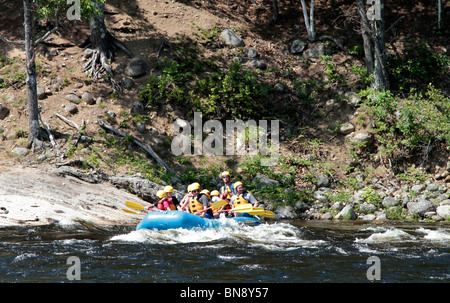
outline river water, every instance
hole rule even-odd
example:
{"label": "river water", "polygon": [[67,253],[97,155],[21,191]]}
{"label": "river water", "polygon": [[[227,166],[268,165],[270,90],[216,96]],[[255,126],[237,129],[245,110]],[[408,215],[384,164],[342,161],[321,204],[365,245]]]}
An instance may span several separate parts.
{"label": "river water", "polygon": [[[450,223],[427,223],[357,224],[353,222],[337,222],[282,221],[275,223],[265,223],[255,227],[233,224],[215,229],[203,230],[170,230],[166,231],[144,230],[135,231],[133,226],[112,226],[99,229],[85,227],[78,225],[57,225],[41,227],[0,228],[0,282],[69,282],[74,278],[84,282],[226,282],[230,283],[241,282],[284,282],[288,283],[315,282],[370,282],[374,279],[381,282],[450,282]],[[76,262],[67,262],[70,257],[75,257]]]}

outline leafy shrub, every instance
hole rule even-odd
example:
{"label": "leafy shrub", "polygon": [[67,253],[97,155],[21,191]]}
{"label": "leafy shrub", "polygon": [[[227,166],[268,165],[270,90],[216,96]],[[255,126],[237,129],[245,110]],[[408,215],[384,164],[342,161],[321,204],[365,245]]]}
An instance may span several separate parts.
{"label": "leafy shrub", "polygon": [[402,99],[393,95],[388,91],[383,91],[379,92],[369,89],[360,92],[361,95],[367,97],[364,103],[364,107],[373,118],[372,125],[378,141],[382,146],[386,153],[394,153],[400,150],[411,152],[415,152],[418,148],[438,142],[450,143],[450,99],[444,95],[441,91],[435,88],[430,84],[426,92],[412,94],[406,99]]}
{"label": "leafy shrub", "polygon": [[426,84],[431,82],[435,85],[439,85],[440,83],[433,80],[441,73],[448,73],[450,66],[450,58],[444,55],[433,53],[430,49],[427,43],[423,42],[418,43],[409,39],[408,41],[404,43],[405,51],[403,54],[394,53],[390,56],[388,62],[388,70],[390,73],[393,80],[392,86],[401,90],[409,89],[411,87],[420,88],[424,88]]}

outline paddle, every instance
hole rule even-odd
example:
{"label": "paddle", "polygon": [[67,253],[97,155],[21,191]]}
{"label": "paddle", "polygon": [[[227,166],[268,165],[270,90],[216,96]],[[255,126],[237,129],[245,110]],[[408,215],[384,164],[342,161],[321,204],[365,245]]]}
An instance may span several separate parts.
{"label": "paddle", "polygon": [[146,213],[141,213],[143,212],[140,213],[126,209],[122,209],[123,211],[129,213],[142,215],[146,215]]}
{"label": "paddle", "polygon": [[266,210],[262,207],[255,207],[255,208],[250,204],[241,204],[243,205],[239,205],[232,209],[231,211],[241,213],[247,213],[251,215],[257,215],[265,217],[273,218],[274,217],[274,213],[271,211]]}
{"label": "paddle", "polygon": [[147,209],[142,205],[134,202],[128,201],[126,201],[126,206],[133,209],[143,210]]}
{"label": "paddle", "polygon": [[228,204],[229,203],[225,200],[220,200],[213,203],[210,203],[210,207],[209,207],[198,212],[199,213],[205,212],[206,211],[212,208],[219,208]]}

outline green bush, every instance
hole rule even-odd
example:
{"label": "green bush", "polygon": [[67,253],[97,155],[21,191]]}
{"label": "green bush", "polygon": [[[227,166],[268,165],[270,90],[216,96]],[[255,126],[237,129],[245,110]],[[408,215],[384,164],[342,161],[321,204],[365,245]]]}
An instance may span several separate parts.
{"label": "green bush", "polygon": [[430,84],[426,92],[412,94],[406,99],[395,96],[390,91],[382,91],[380,92],[369,89],[360,92],[361,95],[367,97],[363,106],[373,119],[372,124],[377,139],[386,153],[393,153],[400,151],[414,152],[420,148],[438,142],[450,143],[450,98],[446,97],[442,92],[434,87]]}
{"label": "green bush", "polygon": [[243,72],[239,63],[235,61],[229,65],[228,70],[216,72],[199,74],[195,78],[190,71],[201,62],[195,59],[179,62],[174,61],[167,63],[159,77],[149,77],[145,87],[140,93],[140,100],[154,106],[166,103],[174,103],[184,108],[192,108],[196,111],[202,112],[204,118],[235,119],[249,119],[260,118],[269,112],[267,108],[268,96],[273,87],[259,81],[254,72],[250,71]]}

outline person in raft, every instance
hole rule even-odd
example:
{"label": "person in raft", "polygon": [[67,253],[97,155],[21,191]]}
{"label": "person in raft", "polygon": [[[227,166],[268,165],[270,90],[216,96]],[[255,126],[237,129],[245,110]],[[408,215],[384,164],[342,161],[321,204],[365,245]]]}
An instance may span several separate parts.
{"label": "person in raft", "polygon": [[175,210],[177,209],[172,200],[173,199],[171,199],[167,197],[167,193],[163,190],[159,190],[157,193],[158,198],[160,199],[157,204],[157,208],[162,211]]}
{"label": "person in raft", "polygon": [[171,200],[174,205],[175,205],[176,209],[181,210],[180,203],[180,201],[173,195],[174,189],[172,186],[168,185],[164,187],[164,191],[166,192],[167,198],[169,200]]}
{"label": "person in raft", "polygon": [[[212,208],[214,217],[219,217],[221,212],[227,211],[231,209],[231,206],[228,204],[218,208]],[[214,190],[210,193],[211,197],[211,202],[214,203],[219,201],[222,200],[219,196],[220,195],[218,190]],[[231,213],[228,212],[224,212],[227,216]]]}
{"label": "person in raft", "polygon": [[225,171],[221,173],[221,177],[224,183],[224,186],[221,187],[219,191],[220,195],[219,197],[222,199],[224,199],[230,201],[230,200],[236,193],[235,187],[233,183],[231,181],[231,176],[229,172],[227,171]]}
{"label": "person in raft", "polygon": [[[250,203],[253,207],[257,207],[259,204],[255,197],[249,192],[244,189],[242,182],[238,181],[238,182],[234,183],[234,185],[236,189],[236,195],[234,195],[231,199],[230,203],[231,203],[233,208],[239,205]],[[252,216],[246,213],[235,213],[236,218],[237,217],[246,216]]]}
{"label": "person in raft", "polygon": [[[213,218],[213,213],[211,209],[209,208],[210,206],[209,200],[208,196],[204,193],[201,193],[200,190],[201,187],[199,183],[194,183],[190,185],[190,189],[191,197],[189,200],[188,204],[189,212],[193,214],[198,215],[202,217]],[[188,189],[189,191],[189,186]]]}
{"label": "person in raft", "polygon": [[191,185],[188,185],[187,190],[188,193],[184,196],[180,202],[180,206],[181,210],[189,213],[189,203],[193,196],[192,189],[193,184],[189,184]]}

